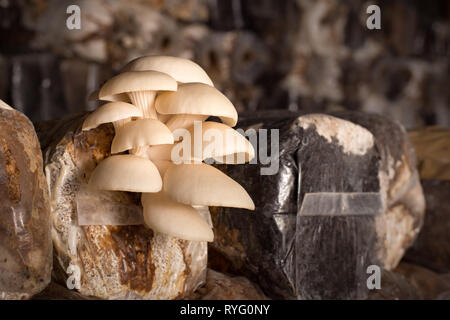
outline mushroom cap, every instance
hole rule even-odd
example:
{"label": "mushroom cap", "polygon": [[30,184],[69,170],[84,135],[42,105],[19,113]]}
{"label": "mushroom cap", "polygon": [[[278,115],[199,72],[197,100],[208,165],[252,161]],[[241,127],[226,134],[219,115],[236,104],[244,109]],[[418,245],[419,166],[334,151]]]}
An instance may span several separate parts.
{"label": "mushroom cap", "polygon": [[133,117],[143,117],[142,111],[133,105],[125,102],[116,101],[118,102],[113,102],[107,103],[101,106],[89,115],[85,120],[83,124],[82,129],[84,131],[92,129],[104,123],[113,122]]}
{"label": "mushroom cap", "polygon": [[110,79],[101,87],[98,95],[99,99],[127,92],[144,91],[177,91],[177,81],[167,74],[155,71],[127,71],[119,74]]}
{"label": "mushroom cap", "polygon": [[9,110],[14,110],[14,109],[2,100],[0,98],[0,108],[6,109]]}
{"label": "mushroom cap", "polygon": [[183,157],[184,160],[202,161],[208,158],[212,158],[216,159],[222,163],[233,164],[244,163],[253,159],[255,155],[254,149],[251,143],[242,135],[237,131],[222,123],[209,121],[201,123],[202,145],[201,143],[202,150],[194,150],[194,148],[199,147],[194,136],[196,123],[188,129],[191,139],[191,155],[187,158]]}
{"label": "mushroom cap", "polygon": [[191,126],[192,126],[195,121],[204,121],[210,116],[206,115],[202,115],[182,114],[178,114],[174,115],[171,115],[170,117],[165,123],[171,131],[173,131],[177,129],[187,129]]}
{"label": "mushroom cap", "polygon": [[143,193],[142,198],[143,212],[145,224],[154,231],[162,233],[185,240],[198,241],[213,241],[214,235],[212,230],[208,224],[203,218],[192,206],[172,201],[161,192],[156,193]]}
{"label": "mushroom cap", "polygon": [[127,94],[123,93],[109,96],[106,96],[102,97],[102,99],[99,98],[99,89],[92,91],[91,93],[88,97],[88,101],[94,101],[98,100],[114,102],[117,101],[130,102],[130,100]]}
{"label": "mushroom cap", "polygon": [[240,164],[248,162],[254,158],[255,154],[252,144],[242,135],[237,131],[224,124],[210,121],[201,122],[201,131],[198,132],[201,137],[197,139],[195,124],[190,127],[182,136],[182,141],[174,144],[164,144],[153,146],[146,151],[146,155],[153,160],[169,160],[177,163],[181,162],[188,163],[201,162],[209,158],[213,158],[220,163],[233,164]]}
{"label": "mushroom cap", "polygon": [[174,78],[177,81],[181,83],[189,83],[196,82],[203,83],[213,87],[213,83],[205,71],[196,63],[190,60],[178,57],[164,56],[143,56],[135,59],[128,63],[122,70],[125,71],[145,71],[152,70],[162,72],[167,74]]}
{"label": "mushroom cap", "polygon": [[174,141],[172,132],[161,122],[155,119],[139,119],[139,120],[128,122],[118,129],[111,145],[111,153],[117,153],[143,146],[167,144],[173,144]]}
{"label": "mushroom cap", "polygon": [[107,158],[100,162],[93,172],[89,181],[89,185],[95,188],[103,190],[138,192],[157,192],[161,190],[162,186],[162,179],[156,166],[148,159],[132,155],[115,155]]}
{"label": "mushroom cap", "polygon": [[230,126],[236,126],[238,115],[235,108],[228,98],[215,88],[201,83],[186,83],[186,84],[179,85],[177,92],[165,92],[158,95],[156,99],[155,106],[157,111],[162,114],[189,114],[215,116],[219,117],[224,123]]}
{"label": "mushroom cap", "polygon": [[254,210],[255,206],[252,200],[244,188],[239,184],[219,170],[206,164],[181,164],[170,166],[165,173],[163,181],[164,192],[174,201],[192,205],[218,206],[243,208]]}

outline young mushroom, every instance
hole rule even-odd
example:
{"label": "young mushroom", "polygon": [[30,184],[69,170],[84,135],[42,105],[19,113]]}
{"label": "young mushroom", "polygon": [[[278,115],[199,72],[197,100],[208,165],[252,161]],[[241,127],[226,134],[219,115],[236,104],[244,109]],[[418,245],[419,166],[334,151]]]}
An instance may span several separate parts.
{"label": "young mushroom", "polygon": [[[162,72],[167,74],[174,78],[179,84],[188,83],[201,83],[210,86],[214,86],[212,81],[204,70],[196,63],[190,60],[177,57],[165,56],[143,56],[135,59],[128,63],[122,70],[125,71],[148,71],[150,70]],[[206,117],[197,115],[187,114],[182,116],[176,115],[172,121],[166,122],[171,118],[170,115],[158,113],[158,118],[165,122],[171,128],[175,128],[186,127],[193,123],[193,121],[198,120],[202,121],[206,119]],[[187,121],[187,125],[183,125],[183,121]]]}
{"label": "young mushroom", "polygon": [[162,187],[162,179],[156,166],[150,160],[134,155],[115,155],[107,158],[100,162],[93,172],[88,183],[91,187],[103,190],[138,192],[159,192]]}
{"label": "young mushroom", "polygon": [[117,131],[111,146],[111,153],[119,153],[124,151],[133,149],[133,154],[137,154],[144,147],[152,145],[173,144],[174,140],[171,131],[160,121],[153,119],[141,119],[127,123]]}
{"label": "young mushroom", "polygon": [[157,115],[154,106],[154,100],[158,91],[177,91],[177,82],[170,76],[164,73],[153,71],[128,71],[120,74],[110,79],[101,87],[98,95],[100,99],[114,95],[126,93],[133,104],[141,110],[145,119],[146,118],[157,119]]}
{"label": "young mushroom", "polygon": [[179,86],[177,92],[168,92],[162,93],[157,97],[155,105],[157,111],[161,114],[174,114],[166,124],[172,131],[178,128],[188,128],[196,121],[204,121],[210,116],[214,116],[218,117],[226,124],[230,126],[235,126],[237,122],[237,112],[231,101],[219,91],[213,87],[200,83],[186,83]]}
{"label": "young mushroom", "polygon": [[82,130],[85,131],[95,128],[102,124],[112,122],[116,131],[126,123],[130,121],[132,117],[141,118],[143,115],[142,111],[133,105],[125,102],[113,102],[107,103],[103,105],[90,114],[85,120],[82,127]]}

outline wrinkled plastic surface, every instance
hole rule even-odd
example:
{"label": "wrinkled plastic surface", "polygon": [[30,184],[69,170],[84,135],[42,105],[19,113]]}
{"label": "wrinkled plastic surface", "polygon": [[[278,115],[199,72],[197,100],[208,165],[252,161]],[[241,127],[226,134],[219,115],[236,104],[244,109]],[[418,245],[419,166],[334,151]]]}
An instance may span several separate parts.
{"label": "wrinkled plastic surface", "polygon": [[[270,166],[259,163],[236,166],[218,166],[227,174],[241,184],[249,193],[255,203],[256,209],[255,213],[250,213],[244,210],[225,208],[211,210],[214,221],[216,240],[212,246],[231,260],[235,268],[245,273],[251,280],[256,281],[267,294],[274,298],[297,298],[296,279],[296,220],[305,194],[315,192],[379,192],[377,153],[372,148],[363,156],[344,155],[341,147],[335,143],[330,143],[315,132],[313,128],[305,130],[297,124],[298,114],[287,112],[261,112],[257,116],[241,117],[240,127],[245,129],[266,129],[268,139],[266,155],[272,155],[271,129],[279,129],[279,170],[273,175],[261,175],[261,168]],[[259,156],[263,150],[258,149]],[[353,174],[347,174],[350,169]]]}
{"label": "wrinkled plastic surface", "polygon": [[50,234],[50,213],[48,193],[43,173],[42,158],[37,138],[31,123],[24,115],[14,110],[7,110],[0,108],[0,299],[19,299],[28,298],[42,290],[50,281],[52,257],[51,258],[52,248]]}
{"label": "wrinkled plastic surface", "polygon": [[[306,127],[299,126],[299,117],[305,116],[300,113],[277,111],[263,111],[258,113],[242,114],[238,126],[244,130],[255,129],[260,137],[263,129],[267,130],[267,149],[255,148],[258,157],[272,154],[271,129],[279,129],[279,170],[273,175],[261,175],[261,169],[270,165],[261,163],[236,166],[218,165],[220,169],[243,186],[254,200],[256,208],[255,213],[233,208],[211,208],[216,241],[210,247],[229,260],[233,268],[259,284],[266,294],[273,298],[297,299],[302,289],[297,287],[296,271],[299,267],[296,256],[304,244],[297,237],[297,215],[307,193],[381,193],[384,214],[378,215],[358,215],[346,217],[323,217],[323,221],[305,220],[305,238],[312,237],[322,223],[328,231],[328,236],[322,235],[324,247],[331,242],[343,242],[335,248],[340,255],[339,268],[352,268],[358,251],[370,247],[375,260],[382,266],[394,268],[419,230],[423,216],[423,204],[419,201],[417,206],[411,199],[423,200],[419,183],[414,184],[414,192],[410,194],[410,183],[415,171],[414,152],[404,129],[396,123],[380,116],[354,112],[341,112],[333,115],[341,121],[326,119],[323,123],[320,115],[315,115],[317,123],[322,126],[319,131],[314,124]],[[355,134],[354,130],[361,132],[361,136],[356,134],[358,147],[359,137],[366,136],[373,143],[367,143],[362,152],[346,152],[355,148],[352,138],[342,139],[338,131],[349,137]],[[359,296],[347,290],[339,296],[344,299]],[[378,200],[368,205],[374,210],[379,207]],[[370,244],[371,238],[376,232],[376,245]],[[325,258],[320,263],[330,265],[331,261]],[[343,250],[349,244],[356,250]],[[391,214],[391,205],[396,211]]]}

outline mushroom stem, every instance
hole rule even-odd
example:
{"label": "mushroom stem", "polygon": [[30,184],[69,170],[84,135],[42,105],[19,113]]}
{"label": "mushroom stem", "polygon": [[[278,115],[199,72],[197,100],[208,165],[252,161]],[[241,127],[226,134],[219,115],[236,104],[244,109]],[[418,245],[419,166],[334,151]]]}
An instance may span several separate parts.
{"label": "mushroom stem", "polygon": [[140,91],[128,92],[128,95],[132,103],[142,111],[144,118],[157,119],[158,118],[154,104],[155,99],[156,95],[156,91],[149,90],[147,91]]}

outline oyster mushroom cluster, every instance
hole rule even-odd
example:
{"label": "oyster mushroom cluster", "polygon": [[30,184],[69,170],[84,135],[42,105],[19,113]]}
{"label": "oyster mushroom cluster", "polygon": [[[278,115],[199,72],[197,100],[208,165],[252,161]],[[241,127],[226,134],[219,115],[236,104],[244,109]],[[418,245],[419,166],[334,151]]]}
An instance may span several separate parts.
{"label": "oyster mushroom cluster", "polygon": [[[126,65],[119,74],[106,82],[89,98],[108,101],[88,116],[83,125],[83,130],[90,130],[104,123],[112,122],[116,131],[111,147],[111,156],[100,162],[91,175],[88,185],[103,190],[137,192],[142,193],[141,199],[145,224],[154,231],[186,240],[201,241],[213,241],[213,230],[197,211],[202,206],[221,206],[242,208],[254,210],[254,203],[244,188],[219,170],[204,162],[213,159],[222,163],[235,164],[250,161],[254,156],[254,149],[248,140],[232,128],[237,122],[237,111],[231,102],[216,88],[204,70],[194,62],[182,58],[163,56],[148,56],[135,59]],[[219,118],[222,122],[206,121],[209,117]]]}

